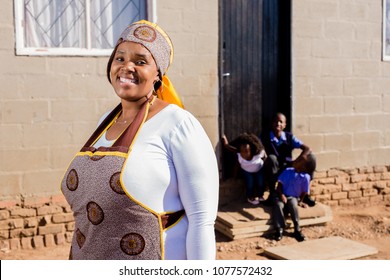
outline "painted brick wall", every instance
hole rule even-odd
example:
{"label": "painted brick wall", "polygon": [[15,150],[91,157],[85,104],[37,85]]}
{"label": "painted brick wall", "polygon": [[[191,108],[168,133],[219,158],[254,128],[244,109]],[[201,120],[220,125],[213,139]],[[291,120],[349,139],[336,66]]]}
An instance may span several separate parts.
{"label": "painted brick wall", "polygon": [[302,0],[293,2],[292,21],[293,85],[293,131],[315,151],[319,162],[318,170],[326,170],[332,168],[350,168],[388,164],[390,157],[390,62],[382,62],[382,0],[356,0],[346,1],[342,0]]}

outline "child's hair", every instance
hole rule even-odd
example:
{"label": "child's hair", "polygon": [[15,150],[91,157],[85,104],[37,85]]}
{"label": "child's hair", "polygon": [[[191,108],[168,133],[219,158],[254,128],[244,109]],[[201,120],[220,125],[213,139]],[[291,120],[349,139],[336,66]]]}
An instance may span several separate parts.
{"label": "child's hair", "polygon": [[237,149],[239,150],[240,146],[249,144],[251,150],[251,154],[254,155],[256,155],[260,153],[264,148],[263,144],[262,143],[258,137],[255,134],[251,133],[241,133],[236,140]]}
{"label": "child's hair", "polygon": [[306,172],[312,176],[316,168],[316,158],[314,154],[310,152],[306,157],[305,166]]}

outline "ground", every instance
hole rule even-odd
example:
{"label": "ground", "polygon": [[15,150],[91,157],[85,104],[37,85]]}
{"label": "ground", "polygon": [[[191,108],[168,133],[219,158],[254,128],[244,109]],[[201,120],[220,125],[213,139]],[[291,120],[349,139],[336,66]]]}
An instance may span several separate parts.
{"label": "ground", "polygon": [[[303,231],[308,240],[332,236],[338,236],[363,243],[378,249],[378,254],[361,258],[368,259],[390,260],[390,204],[378,204],[378,205],[363,207],[360,206],[332,208],[333,212],[333,220],[325,225],[304,227]],[[292,237],[286,236],[279,242],[274,241],[270,235],[256,237],[232,241],[217,232],[217,259],[234,260],[242,260],[269,259],[263,252],[265,248],[296,243],[297,241]],[[0,251],[0,259],[33,260],[64,260],[68,258],[69,244],[50,248],[26,250],[6,251]]]}

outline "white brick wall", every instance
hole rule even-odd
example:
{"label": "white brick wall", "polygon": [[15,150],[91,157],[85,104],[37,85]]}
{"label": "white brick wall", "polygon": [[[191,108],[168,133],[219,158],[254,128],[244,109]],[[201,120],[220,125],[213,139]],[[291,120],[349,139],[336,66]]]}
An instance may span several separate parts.
{"label": "white brick wall", "polygon": [[389,76],[390,62],[383,62],[381,58],[382,20],[382,0],[356,0],[346,1],[342,0],[302,0],[293,2],[292,24],[293,58],[293,131],[309,145],[318,155],[319,171],[334,167],[348,168],[388,163],[390,156],[389,135],[390,131],[389,96],[390,81]]}

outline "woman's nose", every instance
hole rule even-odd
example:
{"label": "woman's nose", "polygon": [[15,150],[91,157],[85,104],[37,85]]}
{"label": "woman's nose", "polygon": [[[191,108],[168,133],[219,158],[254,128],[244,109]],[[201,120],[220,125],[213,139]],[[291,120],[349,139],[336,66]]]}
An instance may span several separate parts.
{"label": "woman's nose", "polygon": [[129,61],[130,62],[125,63],[122,68],[123,71],[134,71],[135,64],[133,62]]}

